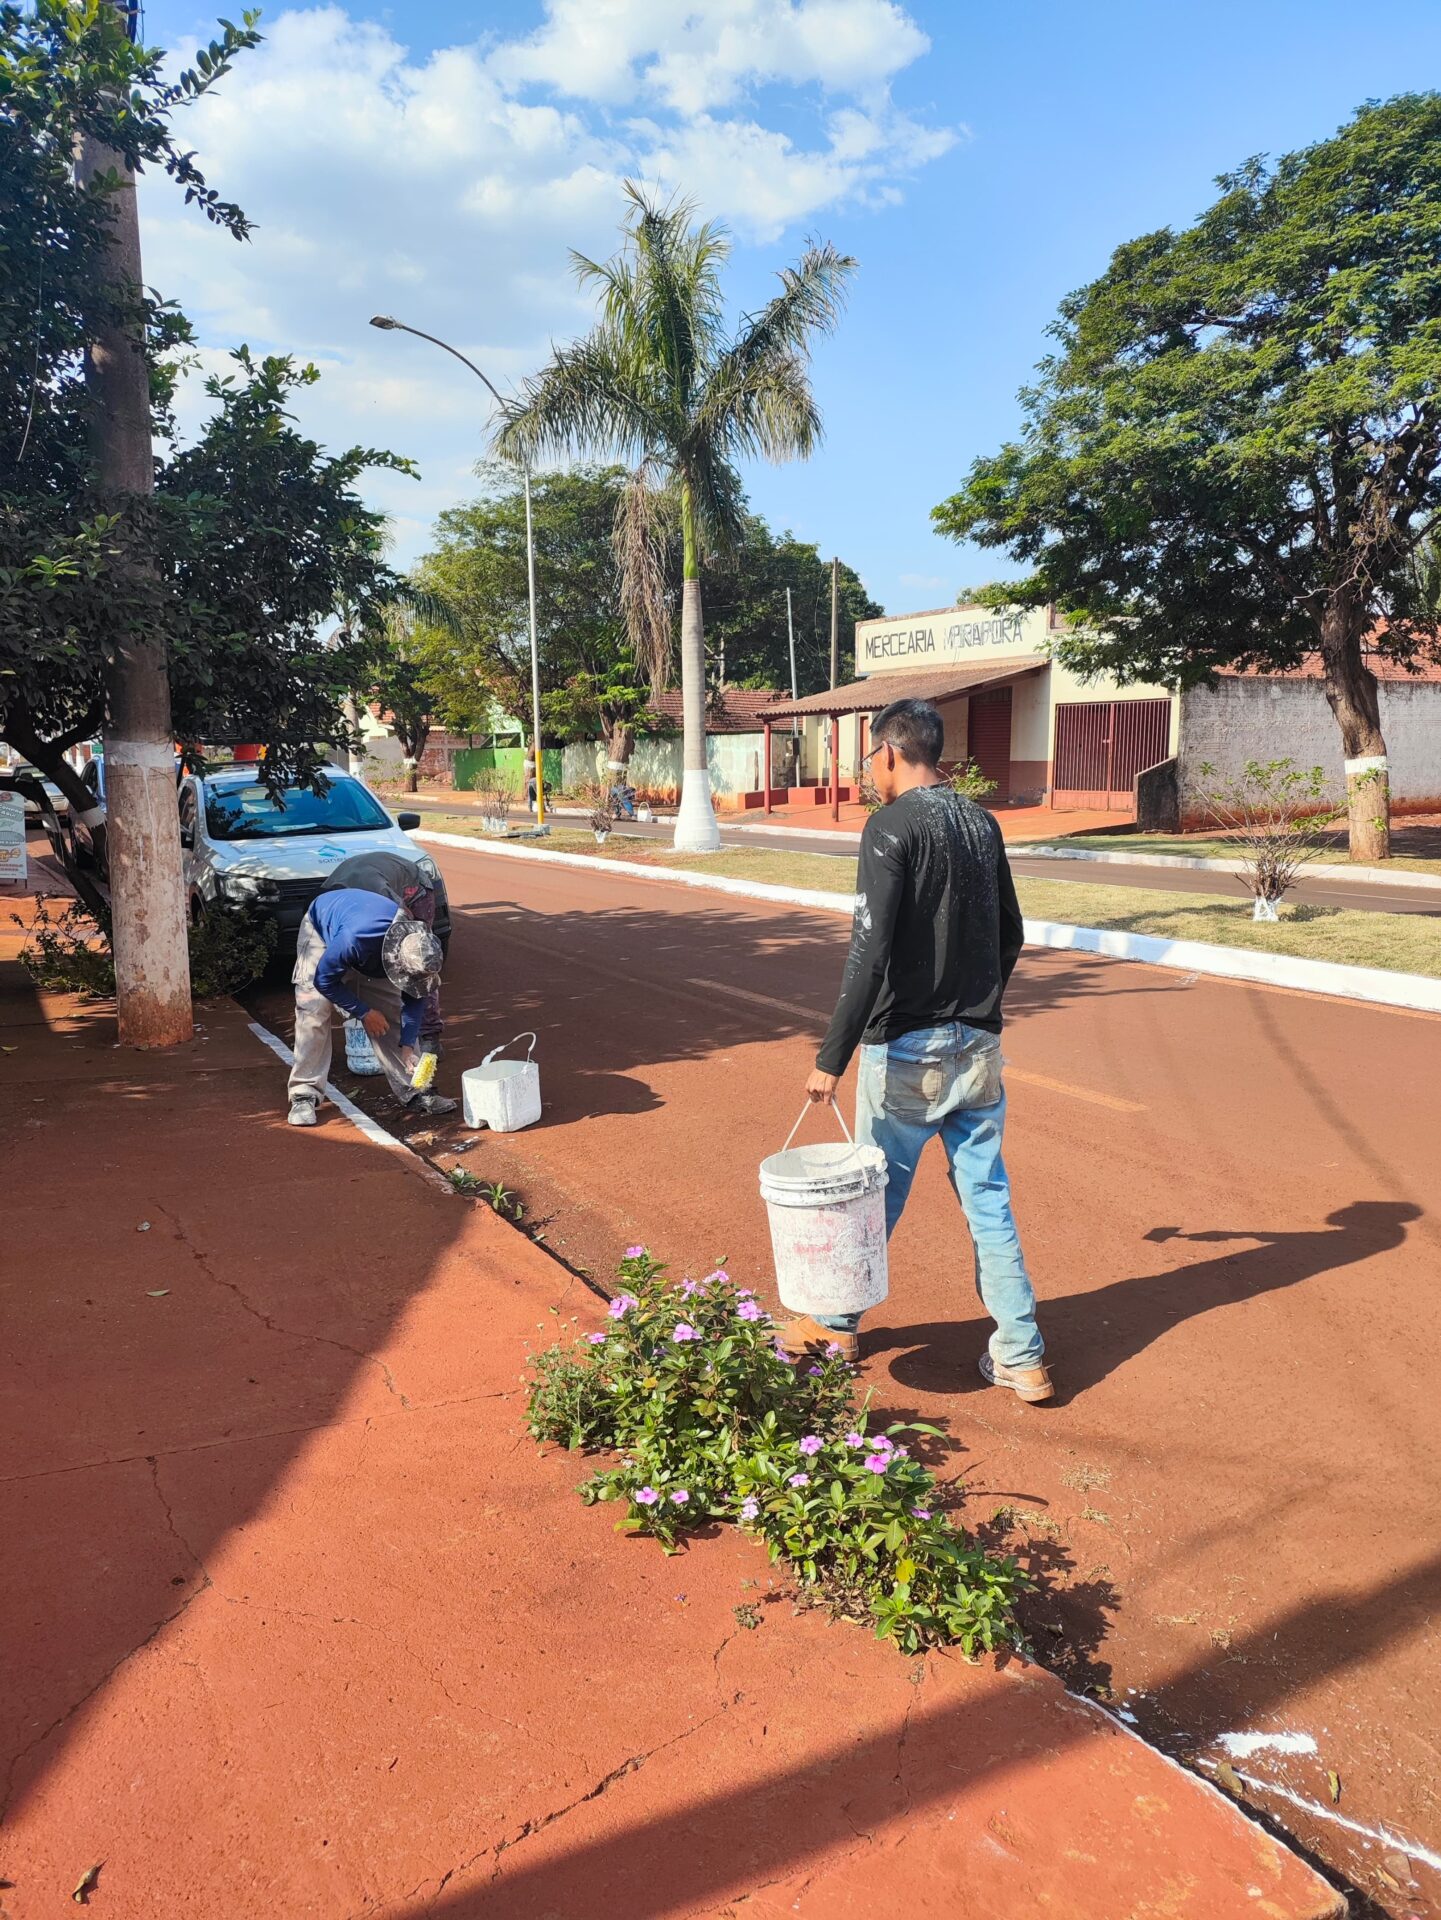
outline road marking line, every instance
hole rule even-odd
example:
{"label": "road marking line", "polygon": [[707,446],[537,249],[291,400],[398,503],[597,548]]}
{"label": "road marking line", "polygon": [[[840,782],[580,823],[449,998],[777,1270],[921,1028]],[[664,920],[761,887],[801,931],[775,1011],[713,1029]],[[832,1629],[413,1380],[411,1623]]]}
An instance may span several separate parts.
{"label": "road marking line", "polygon": [[[1008,1063],[1005,1070],[1006,1077],[1012,1081],[1105,1107],[1113,1111],[1133,1113],[1146,1111],[1145,1104],[1081,1087],[1016,1067]],[[812,1008],[713,980],[695,978],[694,985],[725,996],[746,1001],[792,1017],[800,1017],[824,1029],[826,1017]]]}

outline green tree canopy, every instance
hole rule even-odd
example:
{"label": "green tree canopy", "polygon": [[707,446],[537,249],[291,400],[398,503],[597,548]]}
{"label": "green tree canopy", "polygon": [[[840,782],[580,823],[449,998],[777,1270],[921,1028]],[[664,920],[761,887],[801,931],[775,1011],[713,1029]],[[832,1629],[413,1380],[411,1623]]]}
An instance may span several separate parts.
{"label": "green tree canopy", "polygon": [[[171,410],[178,355],[191,335],[183,316],[143,288],[116,289],[101,269],[116,182],[77,179],[71,158],[80,135],[95,135],[151,177],[166,173],[212,221],[244,240],[246,217],[208,186],[171,127],[176,113],[224,75],[232,58],[258,42],[252,14],[229,26],[173,84],[164,79],[160,53],[132,45],[111,0],[37,0],[33,7],[0,6],[0,262],[0,733],[84,804],[85,795],[61,757],[66,747],[104,725],[104,667],[119,633],[160,632],[169,650],[174,727],[183,740],[259,739],[271,748],[268,771],[309,773],[317,763],[316,743],[337,732],[337,698],[354,682],[346,647],[322,642],[322,626],[341,608],[384,604],[395,584],[383,557],[383,523],[356,492],[361,473],[376,465],[407,469],[394,455],[358,448],[331,456],[296,428],[290,407],[317,374],[284,356],[259,359],[240,348],[233,373],[206,381],[213,414],[194,446],[177,447]],[[150,369],[157,457],[155,496],[101,513],[91,490],[90,404],[82,362],[97,327],[120,318],[141,322]]]}
{"label": "green tree canopy", "polygon": [[[664,484],[675,492],[681,528],[681,668],[685,741],[683,790],[675,844],[697,851],[719,848],[704,747],[705,656],[700,575],[703,552],[727,553],[739,537],[743,503],[737,461],[758,457],[776,461],[809,455],[820,439],[820,418],[809,380],[810,341],[836,325],[855,262],[829,245],[811,244],[795,267],[780,272],[780,290],[756,313],[743,316],[734,333],[726,325],[721,275],[731,244],[719,225],[694,223],[694,206],[683,200],[661,205],[629,182],[622,250],[604,265],[575,255],[578,279],[597,294],[600,312],[592,332],[573,346],[557,350],[550,364],[528,382],[509,413],[498,442],[507,457],[531,460],[550,453],[618,457],[634,468],[640,490]],[[630,546],[629,582],[648,545],[643,539]]]}
{"label": "green tree canopy", "polygon": [[[615,520],[630,479],[619,467],[578,467],[564,473],[536,475],[532,488],[537,567],[537,619],[544,726],[553,737],[605,740],[614,759],[628,760],[635,724],[655,725],[650,675],[637,662],[622,605],[622,570]],[[523,492],[512,468],[483,467],[484,495],[439,516],[436,544],[416,567],[415,582],[449,606],[453,621],[447,630],[418,619],[410,645],[440,722],[460,732],[490,731],[495,710],[517,715],[529,711],[530,671]],[[799,685],[803,694],[828,684],[830,568],[815,546],[773,533],[761,516],[742,509],[738,543],[711,572],[707,677],[741,685],[789,688],[785,587],[792,589]],[[848,647],[853,622],[881,613],[848,565],[839,574],[842,643]],[[654,503],[663,562],[678,561],[681,535],[673,498]],[[679,610],[672,592],[663,610],[668,635],[656,677],[663,687],[678,644]]]}
{"label": "green tree canopy", "polygon": [[1105,275],[1064,301],[1053,331],[1059,345],[1024,395],[1023,437],[974,464],[962,489],[935,510],[935,521],[954,537],[1005,549],[1034,568],[1028,579],[992,589],[992,598],[1065,606],[1075,625],[1059,650],[1072,666],[1130,679],[1194,685],[1221,667],[1281,671],[1317,653],[1347,760],[1382,761],[1382,768],[1348,769],[1352,854],[1373,858],[1388,851],[1388,797],[1374,657],[1412,666],[1437,655],[1436,608],[1419,589],[1415,555],[1441,510],[1441,93],[1368,104],[1332,138],[1271,163],[1255,158],[1219,180],[1220,196],[1191,228],[1153,232],[1118,249]]}

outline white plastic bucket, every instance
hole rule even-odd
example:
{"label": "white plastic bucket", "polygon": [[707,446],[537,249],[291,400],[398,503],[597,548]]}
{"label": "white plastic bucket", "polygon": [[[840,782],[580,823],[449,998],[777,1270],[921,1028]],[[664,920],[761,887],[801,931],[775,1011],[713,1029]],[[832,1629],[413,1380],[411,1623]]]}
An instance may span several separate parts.
{"label": "white plastic bucket", "polygon": [[349,1070],[359,1076],[379,1075],[383,1069],[369,1036],[358,1020],[348,1017],[344,1020],[344,1029],[346,1064]]}
{"label": "white plastic bucket", "polygon": [[784,1148],[760,1163],[760,1192],[767,1206],[779,1297],[791,1312],[832,1317],[863,1312],[885,1299],[889,1287],[885,1216],[886,1161],[879,1148],[854,1144],[836,1108],[846,1140],[793,1148],[791,1144],[808,1108],[794,1126]]}
{"label": "white plastic bucket", "polygon": [[[470,1128],[487,1127],[496,1132],[518,1131],[540,1119],[542,1111],[538,1068],[532,1057],[537,1035],[531,1032],[516,1036],[487,1055],[481,1066],[465,1071],[462,1076],[463,1122]],[[525,1060],[499,1060],[498,1055],[521,1038],[528,1038],[530,1043]]]}

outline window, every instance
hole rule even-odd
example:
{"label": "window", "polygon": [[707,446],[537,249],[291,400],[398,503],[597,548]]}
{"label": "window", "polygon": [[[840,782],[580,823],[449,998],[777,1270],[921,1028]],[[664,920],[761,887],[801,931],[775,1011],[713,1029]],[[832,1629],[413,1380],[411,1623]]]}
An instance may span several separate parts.
{"label": "window", "polygon": [[261,784],[207,786],[205,796],[206,830],[212,839],[222,841],[385,830],[391,826],[390,817],[362,785],[346,776],[331,777],[325,794],[318,794],[307,788],[287,788],[276,798]]}

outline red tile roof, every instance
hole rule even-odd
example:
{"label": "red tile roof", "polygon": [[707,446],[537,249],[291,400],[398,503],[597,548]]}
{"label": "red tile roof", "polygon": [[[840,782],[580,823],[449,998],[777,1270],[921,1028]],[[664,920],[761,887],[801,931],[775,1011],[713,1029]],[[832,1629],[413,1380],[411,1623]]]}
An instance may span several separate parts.
{"label": "red tile roof", "polygon": [[[773,689],[749,689],[727,686],[721,691],[707,693],[706,726],[710,733],[729,734],[760,732],[766,714],[789,696]],[[670,690],[651,700],[651,708],[679,729],[683,724],[681,691]]]}
{"label": "red tile roof", "polygon": [[904,671],[887,671],[791,702],[787,699],[772,711],[772,718],[878,711],[895,700],[917,698],[942,702],[980,686],[1001,683],[1044,671],[1051,663],[1043,655],[1018,659]]}

